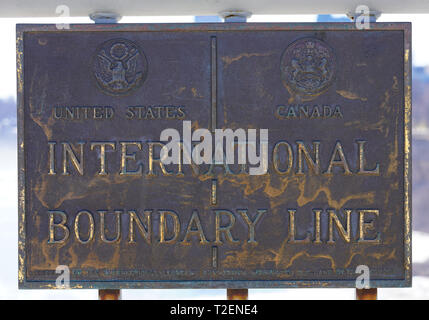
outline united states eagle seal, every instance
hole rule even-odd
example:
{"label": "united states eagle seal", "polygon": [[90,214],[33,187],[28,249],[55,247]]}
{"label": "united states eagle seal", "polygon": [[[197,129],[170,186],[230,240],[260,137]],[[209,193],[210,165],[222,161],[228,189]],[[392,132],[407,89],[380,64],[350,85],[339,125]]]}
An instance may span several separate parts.
{"label": "united states eagle seal", "polygon": [[93,63],[93,70],[96,81],[100,89],[105,93],[112,95],[119,95],[126,94],[140,86],[144,82],[147,72],[147,62],[143,51],[139,49],[137,45],[131,41],[126,39],[113,39],[103,43],[97,50],[94,56]]}

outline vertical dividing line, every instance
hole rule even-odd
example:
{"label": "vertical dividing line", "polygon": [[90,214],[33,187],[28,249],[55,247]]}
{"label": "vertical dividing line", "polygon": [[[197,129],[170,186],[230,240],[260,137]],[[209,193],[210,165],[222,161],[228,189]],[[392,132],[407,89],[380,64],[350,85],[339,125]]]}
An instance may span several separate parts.
{"label": "vertical dividing line", "polygon": [[217,40],[216,36],[212,36],[211,39],[211,131],[214,133],[217,126]]}
{"label": "vertical dividing line", "polygon": [[218,250],[217,246],[213,246],[212,249],[212,266],[213,268],[217,268],[218,264]]}
{"label": "vertical dividing line", "polygon": [[[211,130],[213,134],[217,126],[217,40],[216,36],[211,36]],[[211,198],[210,196],[211,205],[217,205],[217,180],[212,178],[211,191]],[[218,266],[218,250],[217,246],[212,246],[212,267],[216,269]]]}
{"label": "vertical dividing line", "polygon": [[216,179],[212,179],[211,192],[211,205],[216,205],[217,203],[217,181]]}

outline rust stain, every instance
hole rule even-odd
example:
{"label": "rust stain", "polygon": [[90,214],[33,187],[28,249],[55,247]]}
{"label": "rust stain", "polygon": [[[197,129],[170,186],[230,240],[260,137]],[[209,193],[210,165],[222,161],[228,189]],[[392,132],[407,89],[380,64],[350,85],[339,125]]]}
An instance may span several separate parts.
{"label": "rust stain", "polygon": [[299,206],[303,206],[313,201],[321,194],[325,194],[326,200],[328,205],[338,210],[343,207],[349,201],[358,199],[365,200],[365,202],[370,203],[374,201],[375,196],[375,192],[366,192],[355,194],[348,195],[344,197],[337,200],[333,198],[332,192],[328,187],[324,186],[319,187],[313,194],[309,196],[305,196],[304,182],[299,185],[300,195],[297,200]]}
{"label": "rust stain", "polygon": [[199,91],[195,88],[193,87],[191,88],[192,96],[195,98],[203,98],[205,97],[197,92]]}
{"label": "rust stain", "polygon": [[[281,254],[279,257],[282,261],[280,262],[279,263],[282,267],[287,268],[291,267],[297,259],[313,260],[326,259],[330,261],[331,266],[332,270],[334,270],[335,272],[336,266],[335,260],[332,256],[325,254],[309,254],[308,252],[304,251],[300,251],[292,256],[291,258],[283,258]],[[282,262],[285,260],[286,260],[286,262]],[[282,264],[286,263],[286,265]]]}
{"label": "rust stain", "polygon": [[350,100],[356,100],[367,101],[367,98],[365,97],[361,97],[355,93],[345,90],[337,90],[336,92],[343,97]]}
{"label": "rust stain", "polygon": [[224,63],[225,68],[229,66],[231,64],[240,60],[244,58],[259,57],[264,57],[269,56],[273,54],[272,52],[266,52],[264,53],[242,53],[236,56],[225,56],[221,57],[221,58]]}

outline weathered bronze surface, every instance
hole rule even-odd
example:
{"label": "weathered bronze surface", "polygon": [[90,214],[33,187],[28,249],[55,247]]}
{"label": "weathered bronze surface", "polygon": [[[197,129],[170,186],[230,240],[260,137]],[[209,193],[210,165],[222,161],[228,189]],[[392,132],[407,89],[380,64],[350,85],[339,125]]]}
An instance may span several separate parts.
{"label": "weathered bronze surface", "polygon": [[[411,124],[410,23],[374,23],[369,30],[356,30],[354,24],[230,24],[71,25],[69,30],[57,30],[54,25],[17,25],[19,188],[19,288],[55,288],[56,266],[63,265],[70,267],[71,288],[245,288],[268,287],[355,287],[357,265],[369,266],[371,287],[411,286],[411,280]],[[163,129],[174,128],[181,132],[183,120],[192,121],[192,128],[269,129],[268,174],[248,175],[249,166],[239,166],[175,165],[159,166],[160,134]]]}

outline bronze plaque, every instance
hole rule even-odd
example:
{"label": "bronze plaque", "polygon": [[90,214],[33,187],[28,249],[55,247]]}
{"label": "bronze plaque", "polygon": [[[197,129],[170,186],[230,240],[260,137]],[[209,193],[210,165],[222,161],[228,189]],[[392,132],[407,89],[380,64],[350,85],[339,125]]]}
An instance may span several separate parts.
{"label": "bronze plaque", "polygon": [[[221,24],[151,24],[71,25],[69,29],[56,30],[55,25],[17,25],[19,187],[19,288],[54,288],[59,264],[69,268],[71,288],[213,288],[354,287],[361,268],[368,267],[371,287],[411,286],[411,80],[410,23],[373,23],[370,30],[356,30],[354,23],[280,24],[225,23]],[[179,144],[179,164],[166,164],[160,160],[162,130],[171,128],[184,135],[186,122],[191,130],[242,129],[246,132],[268,130],[267,173],[250,175],[251,163],[186,163],[185,144]],[[230,141],[234,150],[241,146]]]}

